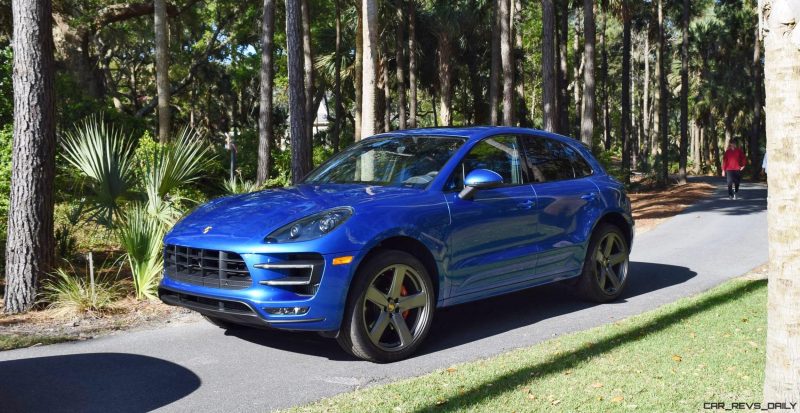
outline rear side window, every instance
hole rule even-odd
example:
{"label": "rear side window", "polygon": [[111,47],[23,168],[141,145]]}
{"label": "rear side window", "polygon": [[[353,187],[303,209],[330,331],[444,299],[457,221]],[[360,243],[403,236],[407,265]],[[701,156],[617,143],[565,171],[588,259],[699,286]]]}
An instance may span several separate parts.
{"label": "rear side window", "polygon": [[447,189],[463,189],[464,178],[474,169],[488,169],[500,174],[503,178],[504,185],[517,185],[527,183],[528,181],[521,158],[521,150],[518,139],[513,136],[499,136],[484,140],[475,145],[464,158],[447,186]]}
{"label": "rear side window", "polygon": [[547,182],[579,178],[591,175],[592,169],[580,153],[567,145],[554,139],[532,136],[523,137],[525,158],[530,168],[533,182]]}

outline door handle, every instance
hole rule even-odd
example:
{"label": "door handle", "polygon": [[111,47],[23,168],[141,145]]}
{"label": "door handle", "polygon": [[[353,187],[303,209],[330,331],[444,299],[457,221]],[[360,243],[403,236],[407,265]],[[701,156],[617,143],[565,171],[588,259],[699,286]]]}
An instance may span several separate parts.
{"label": "door handle", "polygon": [[517,204],[517,207],[521,209],[530,209],[533,207],[534,203],[535,202],[529,199],[525,201]]}
{"label": "door handle", "polygon": [[586,194],[585,194],[581,196],[581,199],[591,202],[595,201],[597,198],[597,193],[593,192],[590,193]]}

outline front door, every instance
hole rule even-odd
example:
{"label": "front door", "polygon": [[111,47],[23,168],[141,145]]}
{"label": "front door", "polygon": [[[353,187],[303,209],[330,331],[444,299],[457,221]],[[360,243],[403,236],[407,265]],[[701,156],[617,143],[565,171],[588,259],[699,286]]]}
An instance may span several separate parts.
{"label": "front door", "polygon": [[[450,280],[452,297],[479,292],[491,293],[491,289],[505,286],[532,278],[535,271],[536,261],[533,238],[536,233],[536,196],[530,185],[526,167],[520,158],[521,152],[518,138],[514,136],[497,136],[480,141],[465,157],[450,183],[447,195],[452,221],[447,240],[450,253],[447,265],[447,273]],[[496,188],[477,190],[472,199],[460,199],[457,194],[463,187],[464,177],[471,171],[478,168],[491,170],[503,176],[504,185]]]}

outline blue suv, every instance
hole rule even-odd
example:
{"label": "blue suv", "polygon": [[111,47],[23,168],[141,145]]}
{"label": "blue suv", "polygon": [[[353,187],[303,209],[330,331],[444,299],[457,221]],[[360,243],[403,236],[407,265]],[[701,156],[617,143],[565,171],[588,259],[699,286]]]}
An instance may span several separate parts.
{"label": "blue suv", "polygon": [[345,350],[368,361],[389,362],[406,358],[418,348],[429,332],[436,309],[571,278],[579,295],[600,303],[618,298],[627,282],[629,256],[634,232],[630,204],[623,185],[608,175],[586,147],[576,140],[538,130],[504,127],[412,129],[377,135],[357,142],[314,170],[297,186],[220,198],[203,205],[181,220],[164,239],[164,276],[158,291],[163,302],[194,309],[222,328],[244,325],[290,330],[316,331],[336,339]]}

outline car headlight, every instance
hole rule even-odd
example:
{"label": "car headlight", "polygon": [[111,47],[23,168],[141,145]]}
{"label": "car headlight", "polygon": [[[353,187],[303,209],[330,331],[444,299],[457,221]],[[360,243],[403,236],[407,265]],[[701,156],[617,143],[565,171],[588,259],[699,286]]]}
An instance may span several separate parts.
{"label": "car headlight", "polygon": [[303,218],[278,229],[265,238],[265,242],[270,243],[279,243],[307,241],[321,237],[332,231],[348,219],[352,214],[352,208],[346,207],[338,207]]}

